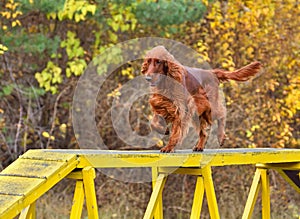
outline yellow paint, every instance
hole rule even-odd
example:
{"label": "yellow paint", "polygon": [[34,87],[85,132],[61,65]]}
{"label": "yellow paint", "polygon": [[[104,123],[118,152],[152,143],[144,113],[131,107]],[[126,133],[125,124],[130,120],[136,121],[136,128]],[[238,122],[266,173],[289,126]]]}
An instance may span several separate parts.
{"label": "yellow paint", "polygon": [[26,208],[22,210],[21,214],[20,215],[19,219],[35,219],[36,217],[36,213],[35,211],[36,205],[35,201],[34,203],[33,203]]}
{"label": "yellow paint", "polygon": [[70,215],[70,219],[76,219],[81,218],[81,216],[84,200],[84,188],[82,178],[81,180],[77,180],[76,183],[74,195],[73,200],[71,213]]}
{"label": "yellow paint", "polygon": [[[158,202],[155,208],[154,217],[154,219],[162,219],[163,217],[163,206],[162,193],[159,193],[157,199],[158,199],[157,202]],[[152,167],[152,186],[153,190],[154,190],[157,180],[157,178],[159,174],[159,168],[156,167]]]}
{"label": "yellow paint", "polygon": [[94,184],[94,180],[96,176],[94,168],[89,166],[90,167],[87,167],[83,168],[82,172],[83,176],[83,181],[86,199],[86,203],[88,212],[88,218],[91,219],[97,219],[99,218],[98,213],[98,208],[96,198],[95,188]]}
{"label": "yellow paint", "polygon": [[270,190],[269,181],[268,170],[266,169],[260,169],[261,175],[261,180],[262,198],[262,218],[265,219],[269,219],[270,217]]}
{"label": "yellow paint", "polygon": [[94,184],[95,172],[94,168],[152,167],[153,191],[144,218],[163,218],[162,192],[168,174],[188,174],[197,176],[194,198],[191,214],[191,218],[200,218],[204,192],[205,192],[211,218],[220,218],[211,172],[211,166],[217,166],[251,164],[258,166],[253,181],[243,215],[243,219],[251,217],[259,190],[262,189],[262,218],[270,218],[270,192],[268,174],[268,169],[275,169],[300,193],[300,188],[290,180],[283,170],[300,170],[300,150],[294,149],[257,149],[208,149],[201,153],[194,153],[190,150],[180,150],[174,153],[167,154],[156,151],[116,151],[94,150],[31,150],[27,152],[12,164],[0,173],[0,218],[14,218],[25,208],[20,218],[35,218],[35,201],[57,183],[65,177],[76,179],[76,185],[70,218],[80,218],[85,197],[89,218],[98,218],[98,209]]}
{"label": "yellow paint", "polygon": [[195,190],[194,194],[194,198],[192,208],[191,214],[190,218],[193,219],[199,219],[200,217],[202,207],[204,192],[204,180],[202,176],[198,176],[197,178]]}
{"label": "yellow paint", "polygon": [[[79,161],[77,159],[76,155],[72,154],[61,154],[61,157],[56,152],[56,160],[50,152],[49,158],[42,150],[33,151],[33,150],[28,152],[13,163],[7,168],[0,173],[0,218],[12,218],[19,214],[22,210],[33,203],[42,195],[56,184],[74,169],[75,169]],[[40,156],[45,158],[44,166],[41,161]],[[51,168],[52,164],[55,168]]]}
{"label": "yellow paint", "polygon": [[260,169],[256,169],[256,171],[253,180],[248,197],[245,208],[243,214],[242,219],[250,219],[254,209],[255,203],[257,199],[258,193],[261,186],[260,181],[261,173]]}
{"label": "yellow paint", "polygon": [[154,211],[158,203],[159,198],[157,197],[160,197],[162,193],[163,188],[167,178],[167,174],[160,173],[157,178],[156,181],[155,185],[153,189],[152,195],[151,195],[149,203],[146,210],[145,214],[143,218],[146,219],[152,219],[154,214]]}

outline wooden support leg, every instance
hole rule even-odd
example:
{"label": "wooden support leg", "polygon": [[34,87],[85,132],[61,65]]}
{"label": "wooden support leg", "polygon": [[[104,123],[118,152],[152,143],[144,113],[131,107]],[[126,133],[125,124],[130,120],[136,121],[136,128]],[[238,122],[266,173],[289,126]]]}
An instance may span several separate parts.
{"label": "wooden support leg", "polygon": [[98,213],[98,209],[96,197],[94,182],[95,176],[96,176],[95,171],[93,167],[84,167],[82,171],[83,177],[83,181],[85,194],[86,198],[86,202],[88,213],[88,218],[91,219],[97,219],[99,218]]}
{"label": "wooden support leg", "polygon": [[269,183],[268,170],[266,169],[260,169],[261,175],[261,179],[262,197],[262,219],[269,219],[270,217],[270,188]]}
{"label": "wooden support leg", "polygon": [[255,173],[246,204],[242,218],[243,219],[250,219],[252,215],[257,198],[260,187],[262,190],[262,218],[265,219],[269,219],[270,217],[270,188],[269,183],[268,170],[263,168],[257,168]]}
{"label": "wooden support leg", "polygon": [[[156,207],[155,206],[154,218],[157,219],[163,219],[163,208],[162,193],[159,193]],[[159,172],[159,168],[155,167],[152,167],[152,185],[153,191],[155,186],[155,185],[157,181],[157,179]]]}
{"label": "wooden support leg", "polygon": [[72,207],[70,217],[70,219],[76,219],[81,218],[82,208],[83,208],[84,196],[84,190],[83,181],[82,179],[78,179],[76,182],[75,190],[74,194]]}
{"label": "wooden support leg", "polygon": [[200,217],[203,200],[204,192],[204,181],[202,176],[198,176],[197,178],[196,185],[195,189],[194,196],[193,204],[190,218],[193,219],[199,219]]}
{"label": "wooden support leg", "polygon": [[214,219],[218,219],[220,218],[218,208],[217,201],[214,188],[212,177],[211,168],[210,166],[207,166],[202,169],[202,173],[204,180],[204,186],[206,194],[210,216],[210,217]]}
{"label": "wooden support leg", "polygon": [[256,169],[256,170],[251,187],[249,193],[245,208],[243,214],[242,219],[250,219],[252,215],[255,203],[257,199],[259,188],[260,190],[261,185],[260,183],[261,173],[259,169]]}
{"label": "wooden support leg", "polygon": [[20,215],[19,219],[35,219],[36,217],[36,204],[34,201],[33,203],[24,209],[22,211]]}
{"label": "wooden support leg", "polygon": [[156,182],[151,195],[150,200],[147,207],[145,214],[143,218],[146,219],[152,219],[153,217],[155,208],[159,205],[161,205],[157,203],[162,201],[158,198],[162,196],[162,194],[163,188],[167,178],[167,174],[161,173],[157,176]]}

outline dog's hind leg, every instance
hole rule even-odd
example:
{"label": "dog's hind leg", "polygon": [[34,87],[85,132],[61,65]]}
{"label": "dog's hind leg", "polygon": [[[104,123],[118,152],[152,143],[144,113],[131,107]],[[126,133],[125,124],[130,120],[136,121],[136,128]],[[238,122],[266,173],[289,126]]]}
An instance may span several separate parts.
{"label": "dog's hind leg", "polygon": [[226,120],[225,117],[221,117],[223,118],[218,118],[217,121],[218,124],[217,135],[220,147],[221,145],[222,147],[224,143],[227,138],[225,132],[225,124]]}
{"label": "dog's hind leg", "polygon": [[198,125],[194,123],[194,126],[196,126],[196,130],[199,135],[199,139],[197,143],[193,148],[193,151],[199,151],[199,152],[203,151],[208,136],[206,130],[207,126],[207,122],[204,117],[200,116],[199,119],[199,123]]}

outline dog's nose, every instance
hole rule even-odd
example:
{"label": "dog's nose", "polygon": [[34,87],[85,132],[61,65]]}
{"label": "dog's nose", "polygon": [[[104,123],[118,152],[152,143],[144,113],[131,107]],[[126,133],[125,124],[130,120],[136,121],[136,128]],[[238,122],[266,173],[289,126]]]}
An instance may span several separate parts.
{"label": "dog's nose", "polygon": [[152,78],[151,76],[145,76],[146,81],[151,82]]}

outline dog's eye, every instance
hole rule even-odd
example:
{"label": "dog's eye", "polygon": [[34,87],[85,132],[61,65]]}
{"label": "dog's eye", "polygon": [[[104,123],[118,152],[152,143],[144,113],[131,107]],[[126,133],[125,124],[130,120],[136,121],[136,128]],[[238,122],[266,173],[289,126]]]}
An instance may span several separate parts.
{"label": "dog's eye", "polygon": [[162,61],[160,60],[156,60],[156,64],[158,65],[162,63]]}

